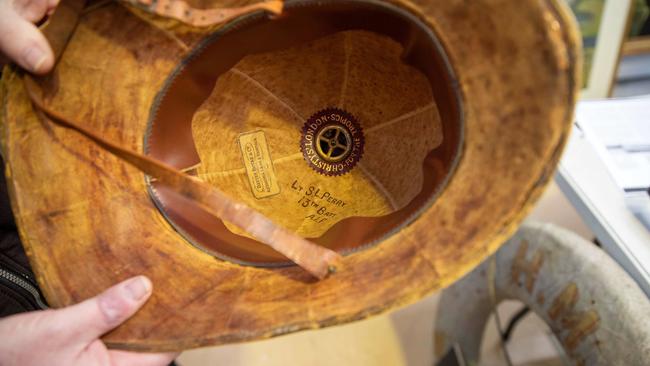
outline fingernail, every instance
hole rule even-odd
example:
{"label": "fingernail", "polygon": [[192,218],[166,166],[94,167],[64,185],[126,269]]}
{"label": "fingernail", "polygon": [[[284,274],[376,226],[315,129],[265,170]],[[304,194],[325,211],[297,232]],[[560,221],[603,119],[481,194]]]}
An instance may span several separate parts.
{"label": "fingernail", "polygon": [[130,298],[135,301],[139,301],[146,296],[151,292],[152,286],[151,281],[147,277],[143,276],[138,276],[130,281],[126,286],[127,293]]}
{"label": "fingernail", "polygon": [[43,64],[47,58],[46,54],[37,46],[31,46],[25,50],[23,54],[23,58],[26,64],[30,69],[32,71],[38,71]]}
{"label": "fingernail", "polygon": [[100,296],[98,300],[100,308],[106,319],[108,323],[112,324],[118,321],[126,310],[124,306],[122,305],[123,301],[120,301],[119,294],[114,291],[109,291],[104,293]]}

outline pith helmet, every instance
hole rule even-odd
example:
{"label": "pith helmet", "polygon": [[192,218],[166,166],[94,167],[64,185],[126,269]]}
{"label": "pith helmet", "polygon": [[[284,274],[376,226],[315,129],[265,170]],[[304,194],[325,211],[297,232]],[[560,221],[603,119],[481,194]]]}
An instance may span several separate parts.
{"label": "pith helmet", "polygon": [[59,60],[53,72],[44,78],[31,77],[14,68],[4,69],[2,87],[2,147],[14,210],[24,244],[49,304],[58,307],[78,302],[131,275],[146,274],[154,283],[153,297],[133,318],[104,338],[110,346],[134,350],[161,351],[258,339],[357,320],[408,304],[455,281],[496,250],[515,229],[550,180],[569,131],[578,88],[579,38],[563,1],[296,0],[263,2],[234,0],[189,2],[170,0],[85,4],[80,0],[64,0],[47,29]]}

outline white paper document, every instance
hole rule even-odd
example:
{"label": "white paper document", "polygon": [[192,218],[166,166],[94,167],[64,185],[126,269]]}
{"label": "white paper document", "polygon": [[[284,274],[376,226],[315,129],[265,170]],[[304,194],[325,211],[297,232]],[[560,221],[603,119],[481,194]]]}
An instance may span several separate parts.
{"label": "white paper document", "polygon": [[586,139],[593,145],[600,158],[605,164],[609,173],[616,183],[625,194],[625,199],[628,206],[650,231],[650,196],[647,192],[650,188],[650,95],[641,97],[588,101],[579,102],[576,113],[576,124],[584,134]]}

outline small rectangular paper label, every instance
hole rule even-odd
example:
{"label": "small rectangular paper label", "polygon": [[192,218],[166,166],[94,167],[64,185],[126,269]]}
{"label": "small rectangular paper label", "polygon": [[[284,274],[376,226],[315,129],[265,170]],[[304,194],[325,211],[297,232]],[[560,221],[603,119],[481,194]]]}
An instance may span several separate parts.
{"label": "small rectangular paper label", "polygon": [[273,164],[265,135],[263,131],[257,131],[239,135],[239,144],[243,160],[251,188],[251,190],[255,198],[260,199],[272,196],[280,193],[280,189],[274,169]]}

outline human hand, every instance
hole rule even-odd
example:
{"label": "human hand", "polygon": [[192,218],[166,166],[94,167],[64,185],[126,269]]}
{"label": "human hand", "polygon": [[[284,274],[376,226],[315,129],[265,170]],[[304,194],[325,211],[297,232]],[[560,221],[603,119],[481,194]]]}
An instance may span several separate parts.
{"label": "human hand", "polygon": [[0,52],[26,70],[38,74],[44,74],[51,70],[54,64],[53,52],[46,39],[33,23],[41,21],[46,15],[51,13],[57,5],[59,0],[0,0]]}
{"label": "human hand", "polygon": [[178,354],[140,354],[124,351],[108,350],[99,337],[117,326],[129,318],[144,304],[151,294],[152,290],[151,282],[143,276],[131,278],[112,287],[95,297],[75,305],[57,310],[48,310],[32,312],[8,317],[0,321],[0,365],[7,366],[57,365],[74,366],[110,366],[134,365],[141,366],[168,365]]}

